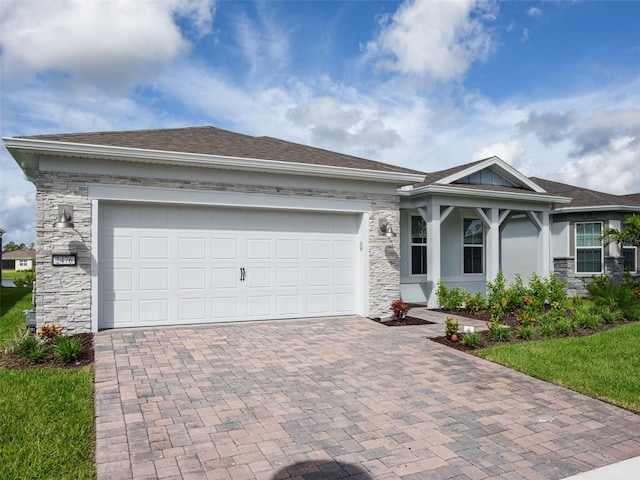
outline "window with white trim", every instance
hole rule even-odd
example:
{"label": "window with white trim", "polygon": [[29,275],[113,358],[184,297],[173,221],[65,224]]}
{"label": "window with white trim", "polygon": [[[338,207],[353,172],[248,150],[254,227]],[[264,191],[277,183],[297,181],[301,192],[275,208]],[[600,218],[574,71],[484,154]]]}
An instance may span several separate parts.
{"label": "window with white trim", "polygon": [[576,273],[582,273],[593,274],[602,273],[603,265],[603,247],[601,238],[603,226],[602,222],[576,222]]}
{"label": "window with white trim", "polygon": [[422,217],[418,215],[411,215],[411,271],[412,275],[423,275],[427,274],[427,227],[426,223]]}
{"label": "window with white trim", "polygon": [[28,267],[29,265],[29,264],[28,260],[24,260],[22,259],[20,260],[19,261],[19,266],[22,267]]}
{"label": "window with white trim", "polygon": [[624,260],[624,267],[625,271],[628,271],[634,273],[638,271],[637,258],[637,254],[638,248],[634,246],[628,245],[623,245],[622,249]]}
{"label": "window with white trim", "polygon": [[463,218],[463,274],[479,274],[484,273],[484,226],[482,220],[478,219]]}

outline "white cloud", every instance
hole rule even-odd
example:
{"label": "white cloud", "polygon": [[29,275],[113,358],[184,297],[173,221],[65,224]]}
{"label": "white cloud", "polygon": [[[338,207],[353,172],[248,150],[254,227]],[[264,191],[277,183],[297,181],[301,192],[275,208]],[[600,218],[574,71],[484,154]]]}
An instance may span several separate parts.
{"label": "white cloud", "polygon": [[537,18],[541,16],[542,16],[542,11],[540,8],[536,7],[532,7],[528,9],[527,13],[529,17],[533,18]]}
{"label": "white cloud", "polygon": [[2,205],[0,208],[0,227],[6,232],[3,235],[3,244],[13,241],[18,244],[22,243],[29,244],[35,241],[35,192],[32,192],[20,195],[8,196],[2,196]]}
{"label": "white cloud", "polygon": [[396,12],[390,20],[388,17],[382,18],[383,26],[378,38],[368,44],[366,48],[367,57],[378,59],[377,65],[385,70],[430,77],[437,80],[448,81],[462,76],[473,62],[485,60],[493,48],[492,39],[485,27],[485,23],[495,19],[491,3],[470,0],[450,2],[414,1],[407,0]]}
{"label": "white cloud", "polygon": [[23,81],[38,73],[64,82],[72,79],[104,86],[128,88],[150,73],[157,71],[188,50],[190,45],[184,37],[174,17],[186,19],[191,29],[185,33],[200,36],[208,33],[211,27],[213,11],[213,0],[166,0],[157,2],[147,1],[105,0],[95,1],[69,0],[45,1],[21,0],[3,0],[0,24],[4,81]]}
{"label": "white cloud", "polygon": [[619,137],[612,141],[609,149],[605,152],[594,151],[580,158],[566,163],[559,171],[567,183],[584,186],[595,190],[619,194],[632,193],[637,193],[640,182],[640,155],[637,148],[637,137]]}
{"label": "white cloud", "polygon": [[522,159],[526,151],[518,139],[513,139],[505,142],[498,142],[478,150],[473,154],[473,160],[478,160],[496,156],[512,166],[516,166]]}

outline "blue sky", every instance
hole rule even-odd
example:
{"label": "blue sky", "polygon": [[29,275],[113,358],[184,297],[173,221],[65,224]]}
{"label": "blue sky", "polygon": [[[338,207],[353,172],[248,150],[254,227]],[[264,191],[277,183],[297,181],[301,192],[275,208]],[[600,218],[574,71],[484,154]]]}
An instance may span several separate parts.
{"label": "blue sky", "polygon": [[[416,1],[264,1],[166,0],[152,1],[98,0],[0,0],[1,83],[1,132],[2,137],[65,132],[119,130],[210,125],[252,135],[266,135],[432,172],[495,154],[529,176],[538,176],[618,194],[640,192],[640,1]],[[0,153],[0,225],[6,232],[4,240],[29,243],[35,240],[35,192],[4,147]]]}

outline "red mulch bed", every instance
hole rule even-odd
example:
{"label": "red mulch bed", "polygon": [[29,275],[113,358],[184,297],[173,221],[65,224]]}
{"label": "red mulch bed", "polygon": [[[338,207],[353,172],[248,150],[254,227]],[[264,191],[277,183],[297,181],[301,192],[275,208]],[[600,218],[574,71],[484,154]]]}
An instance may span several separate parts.
{"label": "red mulch bed", "polygon": [[371,320],[375,321],[382,324],[386,326],[398,326],[421,325],[433,324],[435,323],[426,320],[415,317],[409,316],[405,316],[404,318],[400,319],[391,320],[382,322],[380,318],[372,318]]}
{"label": "red mulch bed", "polygon": [[94,361],[94,349],[93,334],[88,333],[75,335],[80,338],[82,347],[78,362],[65,364],[56,359],[51,349],[48,349],[42,363],[34,365],[28,359],[16,354],[7,354],[0,350],[0,368],[23,370],[39,368],[77,368],[88,365],[93,365]]}
{"label": "red mulch bed", "polygon": [[458,317],[459,320],[460,330],[458,335],[459,339],[456,343],[443,336],[430,338],[432,341],[466,352],[472,352],[480,348],[485,348],[509,344],[521,343],[550,338],[579,337],[591,335],[597,332],[606,330],[629,323],[629,321],[623,319],[611,324],[603,324],[595,329],[578,329],[566,335],[550,337],[544,337],[538,334],[529,340],[523,340],[516,337],[516,331],[518,324],[515,316],[507,316],[503,317],[500,323],[511,327],[511,335],[509,340],[505,342],[499,342],[492,339],[489,335],[487,331],[478,331],[481,338],[479,347],[475,349],[469,348],[462,344],[460,340],[463,335],[462,328],[464,324],[462,317],[478,320],[486,322],[490,320],[490,314],[488,311],[477,315],[472,314],[463,309],[455,312],[443,310],[437,310],[454,318]]}

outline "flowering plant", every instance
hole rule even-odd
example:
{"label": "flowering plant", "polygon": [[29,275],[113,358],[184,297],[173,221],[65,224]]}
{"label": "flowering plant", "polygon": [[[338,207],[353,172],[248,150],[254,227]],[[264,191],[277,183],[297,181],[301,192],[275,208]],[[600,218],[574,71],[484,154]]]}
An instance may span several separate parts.
{"label": "flowering plant", "polygon": [[399,299],[392,301],[390,308],[394,315],[397,319],[401,319],[405,317],[407,313],[408,309],[407,305],[403,303],[400,299]]}

